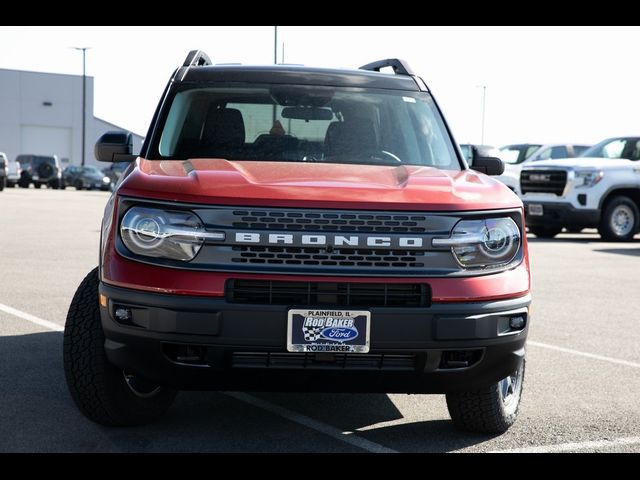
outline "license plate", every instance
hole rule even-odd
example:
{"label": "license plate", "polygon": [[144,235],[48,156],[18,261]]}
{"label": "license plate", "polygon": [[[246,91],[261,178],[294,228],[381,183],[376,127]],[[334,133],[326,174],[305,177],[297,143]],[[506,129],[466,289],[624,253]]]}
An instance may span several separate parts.
{"label": "license plate", "polygon": [[325,352],[348,353],[365,353],[369,352],[370,322],[371,315],[369,311],[351,310],[293,309],[288,311],[287,348],[288,352]]}
{"label": "license plate", "polygon": [[534,216],[542,216],[543,214],[543,205],[541,204],[529,204],[528,207],[528,214]]}

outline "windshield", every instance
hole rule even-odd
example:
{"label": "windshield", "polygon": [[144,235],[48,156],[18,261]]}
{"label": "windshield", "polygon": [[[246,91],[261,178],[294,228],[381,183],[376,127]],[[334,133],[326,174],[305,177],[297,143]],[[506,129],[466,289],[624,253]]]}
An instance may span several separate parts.
{"label": "windshield", "polygon": [[581,157],[597,157],[604,158],[638,160],[640,159],[640,137],[629,137],[623,138],[607,139],[591,147],[580,154]]}
{"label": "windshield", "polygon": [[445,169],[460,170],[461,166],[442,120],[429,94],[423,92],[289,85],[267,86],[244,86],[235,86],[189,89],[177,93],[166,116],[158,145],[150,149],[162,158],[177,159],[200,158],[222,158],[232,160],[257,160],[395,165],[404,164],[431,166]]}
{"label": "windshield", "polygon": [[536,144],[524,144],[522,145],[508,145],[500,148],[500,157],[505,163],[512,164],[518,164],[523,162],[533,154],[542,145]]}
{"label": "windshield", "polygon": [[472,148],[470,144],[461,144],[460,147],[464,157],[469,164],[471,164],[472,158]]}

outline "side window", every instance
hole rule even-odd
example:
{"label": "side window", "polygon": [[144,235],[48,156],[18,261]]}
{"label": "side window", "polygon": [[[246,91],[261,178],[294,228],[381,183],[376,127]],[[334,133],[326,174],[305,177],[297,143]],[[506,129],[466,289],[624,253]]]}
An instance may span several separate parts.
{"label": "side window", "polygon": [[551,158],[551,153],[552,149],[550,148],[546,148],[534,156],[533,161],[544,160]]}
{"label": "side window", "polygon": [[617,139],[605,145],[602,149],[602,153],[603,157],[610,158],[621,158],[626,142],[626,140],[622,139]]}
{"label": "side window", "polygon": [[584,146],[580,146],[574,145],[573,147],[575,155],[576,156],[580,156],[590,147]]}
{"label": "side window", "polygon": [[565,146],[557,146],[551,148],[550,157],[552,159],[562,158],[566,158],[569,156],[567,150]]}
{"label": "side window", "polygon": [[629,155],[629,159],[635,161],[640,160],[640,140],[636,140],[634,144],[632,146],[631,151]]}

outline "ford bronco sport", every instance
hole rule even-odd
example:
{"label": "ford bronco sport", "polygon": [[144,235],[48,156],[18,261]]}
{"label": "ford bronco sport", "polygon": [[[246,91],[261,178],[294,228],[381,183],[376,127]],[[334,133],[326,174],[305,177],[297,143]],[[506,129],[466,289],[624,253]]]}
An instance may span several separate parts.
{"label": "ford bronco sport", "polygon": [[[504,167],[498,158],[476,156],[469,170],[426,84],[400,59],[382,60],[351,71],[280,65],[270,66],[212,65],[205,53],[193,50],[169,80],[138,159],[131,156],[131,136],[125,132],[107,132],[95,146],[100,161],[135,160],[122,177],[106,207],[102,225],[99,264],[81,283],[69,307],[64,336],[64,363],[68,387],[77,406],[90,420],[107,425],[134,425],[152,421],[167,411],[179,389],[357,392],[445,393],[452,420],[463,430],[503,433],[516,419],[525,368],[525,342],[529,324],[530,278],[521,200],[505,186],[482,173],[500,175]],[[379,72],[389,66],[393,74]]]}

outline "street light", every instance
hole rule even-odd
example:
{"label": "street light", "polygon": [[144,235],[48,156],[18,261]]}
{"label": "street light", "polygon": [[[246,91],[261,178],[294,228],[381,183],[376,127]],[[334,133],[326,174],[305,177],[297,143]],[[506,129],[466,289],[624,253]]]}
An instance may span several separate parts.
{"label": "street light", "polygon": [[481,144],[484,145],[485,123],[485,118],[486,96],[486,85],[476,85],[477,88],[482,88],[483,90],[482,103],[482,109],[481,130]]}
{"label": "street light", "polygon": [[278,27],[276,26],[274,26],[274,64],[277,64],[277,54],[278,36]]}
{"label": "street light", "polygon": [[76,50],[82,51],[83,58],[82,91],[82,148],[81,165],[84,166],[85,164],[85,151],[86,129],[86,51],[92,47],[70,47]]}

